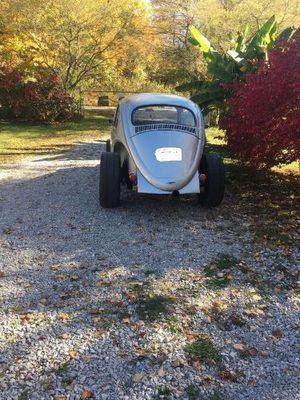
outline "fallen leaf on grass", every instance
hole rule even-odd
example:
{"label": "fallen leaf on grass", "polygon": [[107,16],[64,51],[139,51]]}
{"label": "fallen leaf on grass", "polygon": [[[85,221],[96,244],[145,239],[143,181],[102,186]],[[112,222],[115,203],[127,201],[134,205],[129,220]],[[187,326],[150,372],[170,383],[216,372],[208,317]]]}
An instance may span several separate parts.
{"label": "fallen leaf on grass", "polygon": [[129,288],[134,289],[136,289],[143,286],[145,284],[142,282],[136,281],[132,281],[128,283]]}
{"label": "fallen leaf on grass", "polygon": [[185,364],[184,360],[180,359],[182,358],[178,358],[174,360],[171,364],[173,368],[175,368],[183,366]]}
{"label": "fallen leaf on grass", "polygon": [[194,342],[197,338],[198,340],[199,335],[200,334],[196,333],[188,332],[190,333],[186,333],[186,337],[189,342]]}
{"label": "fallen leaf on grass", "polygon": [[244,314],[245,314],[250,317],[253,318],[260,316],[263,316],[265,314],[263,310],[255,308],[248,308],[244,310]]}
{"label": "fallen leaf on grass", "polygon": [[134,301],[138,298],[137,297],[135,294],[131,293],[126,293],[126,295],[127,299],[131,301]]}
{"label": "fallen leaf on grass", "polygon": [[64,281],[66,279],[66,275],[62,274],[57,274],[59,275],[55,275],[54,280],[57,281]]}
{"label": "fallen leaf on grass", "polygon": [[233,348],[238,351],[244,351],[246,347],[245,346],[244,344],[240,343],[235,343],[237,344],[233,344]]}
{"label": "fallen leaf on grass", "polygon": [[209,375],[205,375],[203,378],[203,383],[205,387],[206,387],[212,384],[213,382],[213,377]]}
{"label": "fallen leaf on grass", "polygon": [[212,318],[210,316],[206,316],[206,314],[203,318],[203,322],[207,324],[210,324],[212,322]]}
{"label": "fallen leaf on grass", "polygon": [[227,381],[231,381],[235,380],[235,375],[228,369],[226,369],[221,371],[220,370],[219,375],[220,379]]}
{"label": "fallen leaf on grass", "polygon": [[197,361],[193,361],[192,364],[193,368],[197,370],[200,370],[201,368],[201,364],[199,360],[195,360]]}
{"label": "fallen leaf on grass", "polygon": [[93,394],[91,390],[85,389],[87,390],[84,390],[81,394],[81,400],[87,400],[91,398],[92,398]]}
{"label": "fallen leaf on grass", "polygon": [[29,322],[32,318],[32,315],[31,315],[27,313],[28,314],[24,314],[20,316],[21,321],[25,322]]}
{"label": "fallen leaf on grass", "polygon": [[92,316],[96,316],[100,314],[101,312],[99,308],[92,308],[90,312]]}
{"label": "fallen leaf on grass", "polygon": [[76,358],[77,356],[77,352],[75,351],[71,351],[70,350],[69,355],[71,358]]}
{"label": "fallen leaf on grass", "polygon": [[212,309],[211,311],[213,312],[220,313],[224,311],[228,308],[228,305],[225,303],[219,300],[215,300],[212,304]]}
{"label": "fallen leaf on grass", "polygon": [[16,343],[17,337],[16,339],[16,335],[12,334],[8,334],[10,335],[6,335],[5,340],[6,338],[7,343],[12,344]]}
{"label": "fallen leaf on grass", "polygon": [[63,321],[69,320],[70,318],[69,314],[67,313],[60,313],[59,315],[59,319]]}
{"label": "fallen leaf on grass", "polygon": [[258,354],[258,350],[254,347],[251,347],[247,349],[245,355],[248,356],[248,355],[251,356],[256,356]]}
{"label": "fallen leaf on grass", "polygon": [[4,271],[0,271],[0,278],[6,277],[5,276],[5,275]]}
{"label": "fallen leaf on grass", "polygon": [[61,339],[62,339],[66,340],[70,338],[68,337],[70,337],[68,333],[64,333],[58,337]]}
{"label": "fallen leaf on grass", "polygon": [[229,318],[232,323],[237,326],[240,327],[244,326],[246,323],[246,321],[237,315],[236,314],[232,314]]}
{"label": "fallen leaf on grass", "polygon": [[267,304],[262,304],[258,305],[258,308],[261,310],[265,310],[269,308],[269,305]]}
{"label": "fallen leaf on grass", "polygon": [[97,284],[98,287],[106,286],[108,287],[112,286],[112,282],[108,281],[99,281]]}
{"label": "fallen leaf on grass", "polygon": [[259,301],[263,298],[259,295],[255,294],[252,296],[252,300],[255,301]]}
{"label": "fallen leaf on grass", "polygon": [[282,330],[278,329],[276,329],[272,331],[272,336],[277,337],[275,338],[279,338],[283,337],[284,334],[283,334]]}
{"label": "fallen leaf on grass", "polygon": [[163,378],[166,374],[166,372],[162,366],[158,371],[158,376]]}
{"label": "fallen leaf on grass", "polygon": [[68,292],[64,293],[62,293],[60,294],[60,298],[63,300],[67,300],[72,298],[73,297],[72,293]]}
{"label": "fallen leaf on grass", "polygon": [[84,362],[89,363],[92,361],[93,357],[90,355],[82,355],[81,358]]}
{"label": "fallen leaf on grass", "polygon": [[241,357],[247,357],[252,356],[252,357],[257,355],[258,354],[258,350],[254,347],[247,347],[243,344],[241,343],[237,343],[239,344],[234,344],[233,347],[235,349],[238,351]]}
{"label": "fallen leaf on grass", "polygon": [[26,289],[33,287],[32,286],[32,284],[28,283],[26,283],[22,286]]}
{"label": "fallen leaf on grass", "polygon": [[62,267],[61,265],[57,264],[50,267],[50,269],[54,271],[55,271]]}
{"label": "fallen leaf on grass", "polygon": [[138,383],[141,382],[144,377],[144,373],[136,373],[133,377],[133,381],[134,383]]}

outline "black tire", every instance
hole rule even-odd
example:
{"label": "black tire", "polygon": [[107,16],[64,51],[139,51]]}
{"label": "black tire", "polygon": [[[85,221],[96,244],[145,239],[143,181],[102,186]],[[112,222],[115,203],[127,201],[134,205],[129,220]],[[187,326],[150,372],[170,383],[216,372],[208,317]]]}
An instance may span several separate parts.
{"label": "black tire", "polygon": [[106,152],[111,152],[111,143],[109,139],[107,140],[106,141]]}
{"label": "black tire", "polygon": [[219,155],[214,153],[208,154],[203,154],[200,164],[200,173],[206,174],[206,180],[204,186],[204,193],[200,193],[200,202],[203,206],[208,207],[215,207],[219,205],[222,201],[224,196],[225,186],[225,169],[224,165],[223,160]]}
{"label": "black tire", "polygon": [[99,195],[100,205],[105,208],[110,208],[117,207],[120,202],[120,157],[118,153],[110,152],[103,152],[101,156],[100,172],[100,176]]}

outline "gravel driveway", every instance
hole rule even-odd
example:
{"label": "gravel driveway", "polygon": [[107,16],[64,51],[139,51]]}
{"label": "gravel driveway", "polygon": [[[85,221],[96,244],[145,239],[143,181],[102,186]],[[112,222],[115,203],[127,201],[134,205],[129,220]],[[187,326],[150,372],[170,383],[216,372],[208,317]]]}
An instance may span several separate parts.
{"label": "gravel driveway", "polygon": [[15,399],[98,399],[109,400],[178,399],[293,400],[300,399],[299,314],[299,248],[290,249],[288,253],[275,248],[263,248],[253,242],[245,216],[227,214],[228,198],[218,210],[201,209],[195,198],[152,197],[124,193],[122,207],[112,210],[100,209],[98,203],[98,176],[100,153],[105,146],[99,142],[82,142],[74,146],[69,152],[32,159],[0,169],[0,236],[0,285],[1,289],[0,340],[0,399]]}

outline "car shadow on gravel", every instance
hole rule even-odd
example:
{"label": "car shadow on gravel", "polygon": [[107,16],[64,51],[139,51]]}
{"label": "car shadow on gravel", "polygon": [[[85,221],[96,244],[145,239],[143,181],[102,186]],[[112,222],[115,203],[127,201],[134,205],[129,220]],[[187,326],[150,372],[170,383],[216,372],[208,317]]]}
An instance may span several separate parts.
{"label": "car shadow on gravel", "polygon": [[32,162],[36,163],[42,161],[49,161],[47,162],[56,161],[62,161],[95,160],[100,160],[101,152],[105,147],[105,141],[101,140],[96,140],[92,142],[81,141],[83,142],[78,142],[74,143],[71,151],[61,152],[57,151],[52,153],[47,157],[40,159],[36,159]]}

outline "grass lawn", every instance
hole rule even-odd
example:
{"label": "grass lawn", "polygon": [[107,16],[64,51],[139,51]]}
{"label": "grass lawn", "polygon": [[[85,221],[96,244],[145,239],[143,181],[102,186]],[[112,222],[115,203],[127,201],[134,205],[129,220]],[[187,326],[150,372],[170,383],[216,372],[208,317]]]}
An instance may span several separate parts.
{"label": "grass lawn", "polygon": [[34,155],[38,155],[53,151],[60,151],[67,150],[71,144],[82,140],[95,139],[108,139],[110,132],[109,115],[101,115],[93,113],[86,113],[85,118],[77,122],[71,122],[53,125],[33,125],[0,121],[0,163],[10,163],[28,156]]}
{"label": "grass lawn", "polygon": [[264,171],[254,171],[246,165],[238,160],[230,156],[228,149],[223,139],[223,134],[219,129],[212,128],[207,131],[208,150],[221,154],[223,156],[226,168],[226,204],[221,207],[221,212],[226,219],[238,215],[243,215],[247,221],[247,227],[254,235],[254,239],[263,244],[265,241],[267,245],[281,246],[286,246],[295,245],[300,238],[300,174],[299,163],[294,163],[275,168],[268,172]]}

